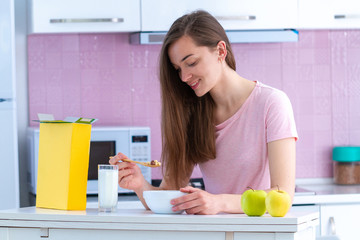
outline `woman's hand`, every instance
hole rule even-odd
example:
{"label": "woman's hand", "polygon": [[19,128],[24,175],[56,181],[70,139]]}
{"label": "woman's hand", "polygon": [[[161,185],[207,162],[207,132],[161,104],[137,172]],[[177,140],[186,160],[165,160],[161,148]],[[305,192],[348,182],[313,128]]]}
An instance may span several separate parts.
{"label": "woman's hand", "polygon": [[111,158],[110,157],[109,163],[112,165],[117,165],[118,167],[118,182],[120,187],[126,189],[134,190],[135,191],[142,190],[144,187],[146,181],[143,176],[140,169],[135,163],[123,162],[122,163],[121,159],[128,159],[128,157],[122,153],[118,153],[117,155]]}
{"label": "woman's hand", "polygon": [[173,207],[173,211],[185,210],[187,214],[196,214],[207,215],[216,214],[222,211],[221,206],[222,204],[220,195],[211,194],[203,190],[189,186],[180,189],[181,192],[189,193],[187,195],[171,200],[171,205],[177,205]]}

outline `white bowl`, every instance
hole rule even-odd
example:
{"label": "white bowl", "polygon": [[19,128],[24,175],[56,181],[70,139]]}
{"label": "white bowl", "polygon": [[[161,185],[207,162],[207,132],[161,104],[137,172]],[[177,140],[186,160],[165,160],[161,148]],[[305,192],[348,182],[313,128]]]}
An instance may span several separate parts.
{"label": "white bowl", "polygon": [[166,214],[178,214],[184,212],[182,211],[178,211],[176,212],[172,211],[172,209],[173,205],[169,203],[172,199],[177,198],[183,196],[187,194],[176,190],[155,190],[151,191],[145,191],[143,192],[143,196],[147,205],[151,210],[151,211],[155,213]]}

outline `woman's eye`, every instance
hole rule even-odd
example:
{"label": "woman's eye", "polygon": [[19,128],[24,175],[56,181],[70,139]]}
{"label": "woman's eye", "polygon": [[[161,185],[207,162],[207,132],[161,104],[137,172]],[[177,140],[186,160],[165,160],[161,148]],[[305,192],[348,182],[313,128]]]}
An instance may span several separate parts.
{"label": "woman's eye", "polygon": [[189,64],[188,65],[188,66],[192,66],[196,65],[197,61],[194,62]]}

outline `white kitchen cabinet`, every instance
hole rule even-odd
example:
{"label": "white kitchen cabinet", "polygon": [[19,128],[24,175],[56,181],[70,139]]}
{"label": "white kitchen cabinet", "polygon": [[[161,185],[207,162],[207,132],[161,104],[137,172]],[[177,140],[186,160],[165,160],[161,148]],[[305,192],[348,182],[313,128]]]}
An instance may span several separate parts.
{"label": "white kitchen cabinet", "polygon": [[[293,205],[291,209],[291,211],[296,212],[318,212],[320,215],[320,206],[318,205],[312,204],[308,204],[310,205]],[[320,227],[318,224],[315,228],[315,233],[316,237],[320,237],[321,235],[320,231]]]}
{"label": "white kitchen cabinet", "polygon": [[[333,178],[327,179],[310,179],[307,181],[298,181],[297,186],[310,192],[314,193],[300,196],[295,196],[293,203],[301,206],[295,206],[301,210],[305,210],[305,208],[311,206],[319,208],[320,218],[320,223],[319,227],[318,240],[332,239],[349,240],[359,240],[358,227],[358,221],[360,210],[360,185],[342,185],[334,184]],[[335,236],[338,238],[330,238]]]}
{"label": "white kitchen cabinet", "polygon": [[359,240],[359,221],[358,221],[360,210],[360,204],[333,204],[329,205],[320,205],[320,224],[321,236],[327,236],[336,235],[342,240]]}
{"label": "white kitchen cabinet", "polygon": [[15,21],[14,0],[1,0],[0,3],[0,154],[1,152],[0,159],[0,209],[5,209],[19,207],[19,181],[18,148],[17,127],[16,104],[16,95],[15,86],[16,82],[15,61]]}
{"label": "white kitchen cabinet", "polygon": [[358,240],[359,238],[357,233],[358,229],[358,216],[360,212],[360,204],[322,204],[318,205],[307,205],[293,206],[292,209],[293,212],[311,212],[318,211],[320,214],[320,224],[316,230],[316,236],[318,240],[329,238],[330,240],[330,236],[337,236],[341,240]]}
{"label": "white kitchen cabinet", "polygon": [[51,229],[47,228],[23,228],[19,227],[13,228],[0,228],[0,239],[5,240],[38,240],[42,239],[57,240],[69,239],[84,240],[96,240],[105,238],[108,240],[114,240],[123,239],[132,240],[145,239],[168,240],[168,239],[175,240],[226,240],[230,239],[235,240],[242,240],[246,239],[259,240],[290,239],[312,240],[315,239],[311,230],[311,228],[307,228],[311,231],[301,231],[301,233],[295,233],[290,237],[291,233],[271,233],[265,232],[261,233],[233,232],[216,232],[194,231],[160,231],[118,230],[112,229],[108,230],[96,229],[71,229],[55,228]]}
{"label": "white kitchen cabinet", "polygon": [[10,208],[19,207],[19,184],[18,161],[18,155],[16,119],[16,110],[14,102],[2,102],[0,105],[0,154],[1,152],[0,162],[1,166],[0,171],[0,189],[1,193],[0,202],[0,209],[6,209]]}
{"label": "white kitchen cabinet", "polygon": [[192,232],[180,231],[149,231],[125,230],[127,231],[119,230],[111,230],[89,229],[84,230],[80,229],[50,229],[49,234],[52,240],[72,239],[87,240],[97,240],[103,238],[105,235],[107,240],[117,240],[121,239],[132,240],[146,239],[167,240],[171,239],[172,240],[225,240],[225,232],[208,232],[196,231]]}
{"label": "white kitchen cabinet", "polygon": [[29,34],[36,33],[68,33],[97,32],[131,32],[140,30],[140,0],[61,0],[29,0],[28,15],[28,28]]}
{"label": "white kitchen cabinet", "polygon": [[358,0],[299,0],[299,29],[350,29],[348,28],[359,29],[360,27],[360,5]]}
{"label": "white kitchen cabinet", "polygon": [[6,228],[0,227],[0,239],[3,240],[15,239],[15,240],[19,239],[34,240],[40,240],[42,235],[42,230],[39,228]]}
{"label": "white kitchen cabinet", "polygon": [[225,232],[203,232],[199,231],[195,232],[184,232],[162,231],[140,231],[136,230],[132,231],[126,230],[127,231],[111,229],[113,230],[91,229],[82,229],[46,228],[0,228],[0,238],[2,235],[5,237],[0,239],[5,240],[38,240],[42,239],[61,240],[65,239],[88,240],[97,240],[101,239],[114,240],[125,239],[130,240],[147,239],[166,240],[170,239],[175,240],[225,240]]}
{"label": "white kitchen cabinet", "polygon": [[142,20],[141,18],[142,31],[167,31],[175,20],[184,14],[195,10],[202,9],[207,11],[217,18],[218,20],[226,30],[283,29],[297,28],[297,0],[226,0],[222,1],[206,0],[190,0],[174,1],[174,4],[170,4],[168,0],[142,0],[141,4]]}
{"label": "white kitchen cabinet", "polygon": [[10,99],[14,97],[14,66],[14,43],[13,45],[14,39],[14,4],[13,0],[0,1],[0,78],[0,98],[4,100],[6,99]]}

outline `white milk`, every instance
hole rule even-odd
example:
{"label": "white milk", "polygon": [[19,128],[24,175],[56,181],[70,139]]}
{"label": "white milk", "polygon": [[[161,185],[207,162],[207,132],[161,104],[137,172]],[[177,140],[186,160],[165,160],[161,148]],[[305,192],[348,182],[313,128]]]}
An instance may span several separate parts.
{"label": "white milk", "polygon": [[110,211],[115,209],[117,205],[118,199],[118,171],[116,170],[101,169],[98,173],[98,198],[99,208],[102,210]]}

